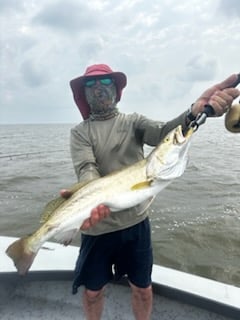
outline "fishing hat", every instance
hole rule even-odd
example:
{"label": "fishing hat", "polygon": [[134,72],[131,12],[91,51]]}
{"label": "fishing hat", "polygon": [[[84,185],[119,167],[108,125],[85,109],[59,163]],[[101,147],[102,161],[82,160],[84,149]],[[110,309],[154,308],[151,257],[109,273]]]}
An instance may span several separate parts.
{"label": "fishing hat", "polygon": [[72,90],[74,100],[84,120],[89,118],[90,111],[90,107],[87,102],[85,95],[84,88],[84,83],[86,79],[107,75],[114,79],[114,82],[116,86],[117,93],[117,97],[116,102],[120,101],[123,90],[127,83],[127,78],[125,74],[121,72],[114,72],[108,65],[104,64],[93,64],[95,65],[88,66],[84,74],[81,76],[70,81],[70,86]]}

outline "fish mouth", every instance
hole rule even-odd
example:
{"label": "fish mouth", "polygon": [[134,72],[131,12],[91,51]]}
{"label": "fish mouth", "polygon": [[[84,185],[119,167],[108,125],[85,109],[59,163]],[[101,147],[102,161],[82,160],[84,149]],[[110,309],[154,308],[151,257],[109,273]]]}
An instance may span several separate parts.
{"label": "fish mouth", "polygon": [[189,132],[186,136],[183,134],[183,130],[181,125],[179,125],[176,129],[174,133],[173,142],[176,145],[181,145],[183,144],[189,139],[192,134],[192,132]]}

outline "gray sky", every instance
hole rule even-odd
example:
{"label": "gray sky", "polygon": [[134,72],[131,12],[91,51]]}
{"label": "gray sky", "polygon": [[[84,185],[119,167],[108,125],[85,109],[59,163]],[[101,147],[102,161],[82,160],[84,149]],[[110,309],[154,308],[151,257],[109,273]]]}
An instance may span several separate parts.
{"label": "gray sky", "polygon": [[83,120],[73,100],[69,85],[70,80],[82,74],[88,65],[96,63],[107,63],[115,70],[125,72],[128,77],[128,85],[119,104],[119,110],[128,113],[136,111],[154,119],[169,120],[182,112],[209,86],[225,78],[230,74],[240,72],[239,44],[240,40],[240,1],[236,0],[124,0],[120,1],[112,0],[30,0],[26,1],[12,0],[0,0],[0,123],[34,123],[61,122],[76,123]]}

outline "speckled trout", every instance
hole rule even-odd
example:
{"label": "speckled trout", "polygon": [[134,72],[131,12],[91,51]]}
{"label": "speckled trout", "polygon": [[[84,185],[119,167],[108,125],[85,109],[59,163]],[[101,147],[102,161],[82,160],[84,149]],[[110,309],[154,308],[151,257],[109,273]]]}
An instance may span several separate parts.
{"label": "speckled trout", "polygon": [[111,211],[120,211],[124,209],[130,208],[142,202],[155,196],[176,178],[182,176],[187,164],[189,144],[192,133],[190,131],[185,137],[182,132],[182,127],[178,126],[170,132],[167,135],[160,143],[146,158],[120,170],[84,184],[77,184],[72,189],[73,195],[68,199],[58,198],[53,200],[47,204],[43,213],[42,224],[37,230],[30,235],[19,239],[14,242],[7,248],[6,253],[13,261],[19,274],[23,275],[27,273],[33,262],[39,250],[45,242],[52,238],[65,244],[70,242],[79,230],[84,220],[90,217],[91,210],[100,204],[104,204],[109,207]]}

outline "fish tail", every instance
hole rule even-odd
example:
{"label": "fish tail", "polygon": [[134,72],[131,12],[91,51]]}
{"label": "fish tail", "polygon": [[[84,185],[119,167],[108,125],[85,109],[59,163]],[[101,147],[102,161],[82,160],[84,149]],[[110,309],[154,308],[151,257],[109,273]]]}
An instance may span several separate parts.
{"label": "fish tail", "polygon": [[13,261],[19,274],[21,275],[25,275],[27,273],[31,266],[37,253],[30,250],[29,241],[29,237],[25,237],[15,241],[7,248],[6,253]]}

